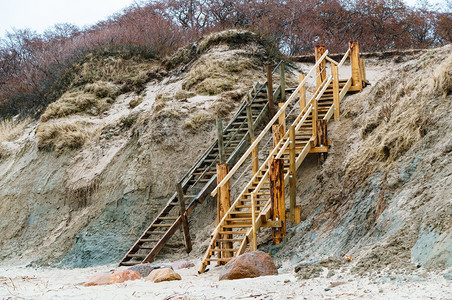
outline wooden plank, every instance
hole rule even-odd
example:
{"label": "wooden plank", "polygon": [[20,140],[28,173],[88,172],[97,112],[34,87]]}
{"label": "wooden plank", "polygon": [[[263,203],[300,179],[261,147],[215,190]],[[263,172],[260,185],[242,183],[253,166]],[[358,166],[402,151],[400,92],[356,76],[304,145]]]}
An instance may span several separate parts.
{"label": "wooden plank", "polygon": [[281,102],[285,102],[286,100],[286,96],[285,91],[286,87],[285,74],[285,65],[283,61],[280,65],[279,69],[280,71],[280,79],[281,97]]}
{"label": "wooden plank", "polygon": [[325,52],[325,47],[321,45],[315,47],[315,52],[316,62],[320,61],[320,63],[317,68],[316,71],[317,76],[316,79],[317,85],[317,89],[319,88],[326,77],[326,61],[325,59],[321,59],[323,55],[326,51]]}
{"label": "wooden plank", "polygon": [[251,141],[252,140],[255,138],[254,129],[254,123],[253,123],[251,107],[250,105],[247,105],[246,110],[247,114],[247,118],[248,130]]}
{"label": "wooden plank", "polygon": [[[286,117],[284,109],[283,112],[280,114],[278,122],[281,127],[282,132],[285,133],[286,131],[286,126],[285,128],[286,122]],[[278,107],[280,111],[281,109],[284,104],[285,103],[280,103],[279,102]]]}
{"label": "wooden plank", "polygon": [[252,223],[252,237],[250,243],[250,247],[251,251],[257,251],[257,236],[256,217],[256,196],[254,192],[252,192],[251,195],[251,203]]}
{"label": "wooden plank", "polygon": [[[217,225],[227,213],[231,206],[230,199],[230,184],[229,182],[220,188],[217,197]],[[217,183],[221,181],[229,172],[229,164],[217,164]],[[230,242],[221,243],[221,249],[232,249],[234,245]],[[232,252],[221,253],[221,258],[228,258],[232,256]],[[229,239],[233,237],[229,235],[223,237]],[[224,231],[229,231],[230,229],[223,228]],[[222,265],[221,261],[219,264]]]}
{"label": "wooden plank", "polygon": [[188,222],[186,214],[185,201],[182,185],[179,182],[176,186],[178,196],[180,211],[180,215],[183,228],[184,237],[186,249],[187,253],[191,252],[192,248],[190,235],[189,234],[189,229]]}
{"label": "wooden plank", "polygon": [[222,121],[221,118],[217,118],[216,121],[217,132],[218,140],[219,158],[220,165],[221,164],[225,162],[224,150],[223,135]]}
{"label": "wooden plank", "polygon": [[344,64],[350,53],[350,48],[349,48],[341,60],[338,65],[339,68]]}
{"label": "wooden plank", "polygon": [[301,221],[301,205],[297,205],[295,208],[295,224],[299,224]]}
{"label": "wooden plank", "polygon": [[[300,101],[299,99],[300,107],[300,112],[302,112],[306,105],[306,86],[304,83],[303,85],[300,89],[299,94]],[[305,77],[305,75],[303,74],[299,74],[299,84],[300,84],[304,81]]]}
{"label": "wooden plank", "polygon": [[345,85],[341,90],[339,100],[341,101],[345,96],[350,89],[351,87],[352,82],[352,78],[349,78]]}
{"label": "wooden plank", "polygon": [[365,85],[367,81],[365,67],[365,61],[362,59],[360,59],[360,68],[362,80],[364,85]]}
{"label": "wooden plank", "polygon": [[317,99],[314,99],[312,103],[313,103],[312,108],[312,134],[315,136],[317,132],[317,128],[318,112],[318,103]]}
{"label": "wooden plank", "polygon": [[290,203],[290,220],[293,224],[295,221],[295,216],[296,194],[296,164],[295,141],[295,126],[290,126],[289,129],[289,157],[290,162],[289,181]]}
{"label": "wooden plank", "polygon": [[276,148],[279,142],[284,136],[284,134],[283,127],[278,124],[279,125],[273,125],[272,132],[273,130],[273,147]]}
{"label": "wooden plank", "polygon": [[271,120],[274,116],[274,106],[273,91],[272,72],[270,65],[268,65],[266,66],[267,76],[267,94],[269,109],[269,117]]}
{"label": "wooden plank", "polygon": [[271,213],[273,221],[281,221],[283,225],[279,228],[274,228],[272,232],[273,243],[276,245],[280,243],[284,237],[286,232],[285,206],[284,189],[284,159],[270,159],[269,164],[270,189],[271,207]]}
{"label": "wooden plank", "polygon": [[338,66],[336,65],[332,64],[332,68],[333,86],[333,98],[334,114],[334,118],[336,121],[339,117],[340,108],[339,91],[339,73]]}
{"label": "wooden plank", "polygon": [[352,86],[358,91],[362,91],[363,86],[362,85],[362,78],[360,68],[359,50],[359,46],[357,41],[351,41],[350,43],[349,41],[350,49],[351,66],[352,72]]}
{"label": "wooden plank", "polygon": [[328,151],[328,147],[326,146],[322,146],[324,147],[312,147],[309,152],[310,153],[327,153]]}
{"label": "wooden plank", "polygon": [[[254,147],[256,148],[253,148],[252,155],[251,160],[252,158],[252,172],[253,176],[256,175],[259,169],[259,165],[258,152],[259,148],[258,147]],[[255,138],[254,137],[251,141],[251,143],[253,143],[255,142]]]}

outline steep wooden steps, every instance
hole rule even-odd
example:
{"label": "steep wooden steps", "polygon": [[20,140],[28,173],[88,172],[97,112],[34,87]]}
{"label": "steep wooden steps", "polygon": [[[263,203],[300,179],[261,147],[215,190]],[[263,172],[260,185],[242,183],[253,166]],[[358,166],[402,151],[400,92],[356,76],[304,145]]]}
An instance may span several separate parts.
{"label": "steep wooden steps", "polygon": [[[150,225],[145,229],[143,233],[130,249],[120,262],[120,265],[133,265],[152,261],[166,244],[182,224],[181,207],[185,207],[185,216],[189,216],[198,203],[202,203],[215,186],[216,182],[216,172],[215,167],[219,160],[218,144],[215,140],[179,182],[182,190],[183,198],[180,200],[176,191]],[[265,83],[260,87],[255,85],[249,93],[252,96],[251,101],[244,99],[238,111],[224,129],[223,134],[224,151],[227,162],[232,166],[245,149],[245,147],[249,142],[247,106],[251,107],[251,112],[254,130],[259,135],[260,125],[267,115],[268,107],[268,100],[267,102]],[[191,250],[191,245],[186,243],[187,252]],[[240,234],[237,232],[233,232],[228,235],[235,235]],[[280,94],[273,94],[276,99]],[[235,226],[233,223],[228,225]]]}

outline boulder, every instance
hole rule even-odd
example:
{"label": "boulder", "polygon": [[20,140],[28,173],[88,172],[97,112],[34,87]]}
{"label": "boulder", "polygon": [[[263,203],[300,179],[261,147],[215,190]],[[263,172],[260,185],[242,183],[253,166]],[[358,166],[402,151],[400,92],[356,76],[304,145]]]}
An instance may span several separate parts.
{"label": "boulder", "polygon": [[151,263],[147,263],[145,264],[139,264],[128,268],[127,270],[130,270],[135,271],[141,274],[142,277],[146,277],[155,269],[154,265],[150,264]]}
{"label": "boulder", "polygon": [[142,278],[142,276],[138,272],[131,270],[124,270],[122,271],[116,271],[112,273],[98,273],[92,276],[84,285],[85,286],[110,285],[108,284],[121,283],[130,280],[134,280]]}
{"label": "boulder", "polygon": [[181,269],[194,267],[195,265],[194,263],[186,260],[179,260],[181,261],[177,261],[172,264],[171,267],[175,270]]}
{"label": "boulder", "polygon": [[256,251],[254,252],[246,253],[234,258],[227,263],[224,267],[220,275],[219,280],[228,280],[246,278],[252,278],[262,276],[271,275],[275,275],[279,273],[270,255],[264,252],[260,251]]}
{"label": "boulder", "polygon": [[166,281],[181,280],[181,276],[173,270],[170,268],[159,268],[161,269],[156,269],[151,272],[145,279],[147,281],[151,281],[155,283]]}

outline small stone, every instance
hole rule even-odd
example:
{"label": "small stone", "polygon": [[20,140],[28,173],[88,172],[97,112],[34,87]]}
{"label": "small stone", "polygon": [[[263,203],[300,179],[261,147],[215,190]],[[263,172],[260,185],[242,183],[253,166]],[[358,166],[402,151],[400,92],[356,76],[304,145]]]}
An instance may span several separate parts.
{"label": "small stone", "polygon": [[173,270],[176,270],[181,269],[194,267],[195,265],[194,263],[186,260],[181,260],[179,261],[173,262],[171,266]]}
{"label": "small stone", "polygon": [[117,283],[121,283],[130,280],[134,280],[142,278],[142,276],[138,272],[131,270],[125,270],[121,271],[116,271],[112,273],[98,273],[92,276],[84,286],[88,286],[107,285]]}
{"label": "small stone", "polygon": [[128,268],[128,270],[136,271],[136,272],[140,273],[142,277],[146,277],[155,269],[154,266],[148,263],[144,264],[139,264]]}
{"label": "small stone", "polygon": [[181,280],[181,276],[173,270],[170,268],[160,268],[152,271],[145,279],[145,281],[151,281],[155,283],[166,281]]}
{"label": "small stone", "polygon": [[288,283],[292,282],[288,279],[284,280],[284,283]]}
{"label": "small stone", "polygon": [[323,290],[328,291],[332,290],[330,289],[332,288],[326,288]]}

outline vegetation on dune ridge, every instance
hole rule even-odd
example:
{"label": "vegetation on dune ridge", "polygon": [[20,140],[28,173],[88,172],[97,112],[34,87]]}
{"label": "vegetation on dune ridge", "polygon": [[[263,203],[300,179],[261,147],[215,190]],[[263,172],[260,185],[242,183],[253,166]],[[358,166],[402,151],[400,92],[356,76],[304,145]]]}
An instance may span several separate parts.
{"label": "vegetation on dune ridge", "polygon": [[[60,97],[70,85],[74,66],[82,65],[87,54],[108,56],[120,52],[128,58],[137,57],[141,59],[163,58],[180,47],[195,41],[207,33],[233,28],[241,28],[255,32],[265,40],[273,42],[272,47],[290,55],[311,53],[315,44],[322,43],[331,51],[336,52],[346,50],[343,41],[358,40],[365,51],[393,49],[422,48],[442,45],[451,42],[452,8],[449,4],[435,11],[425,5],[414,8],[406,6],[402,0],[387,1],[375,0],[332,1],[328,2],[318,0],[298,1],[257,1],[184,1],[178,0],[162,1],[158,0],[130,6],[121,13],[84,30],[69,24],[60,24],[40,35],[28,30],[18,30],[8,34],[5,39],[0,40],[0,118],[21,113],[28,115],[40,114],[43,108]],[[190,61],[193,54],[203,52],[213,44],[226,42],[230,44],[256,38],[253,34],[238,35],[219,35],[201,42],[196,49],[188,48],[175,60],[170,61],[168,66]],[[125,85],[132,85],[132,91],[146,79],[146,74],[132,74],[128,72],[132,76],[123,78]],[[101,78],[96,80],[110,81]]]}

